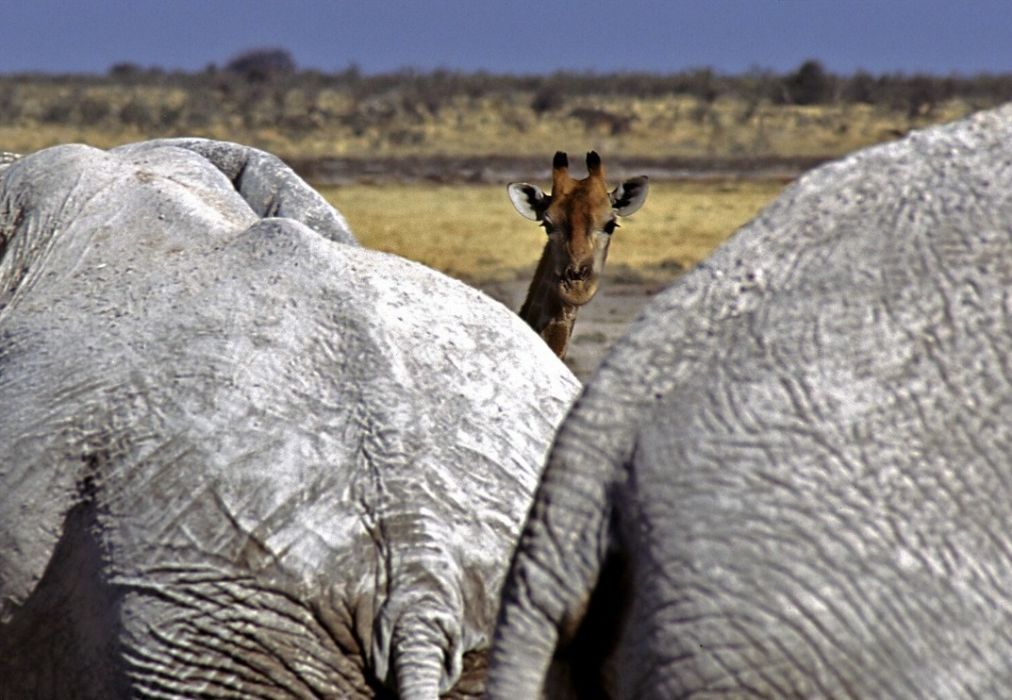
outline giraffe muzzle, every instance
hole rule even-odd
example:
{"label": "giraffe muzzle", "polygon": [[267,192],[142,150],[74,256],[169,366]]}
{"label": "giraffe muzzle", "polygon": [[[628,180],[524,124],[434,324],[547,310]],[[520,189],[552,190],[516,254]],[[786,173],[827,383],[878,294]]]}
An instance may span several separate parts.
{"label": "giraffe muzzle", "polygon": [[589,264],[584,264],[576,266],[572,265],[567,266],[562,276],[563,280],[568,283],[579,282],[583,282],[589,279],[593,273],[593,266]]}
{"label": "giraffe muzzle", "polygon": [[574,274],[565,273],[559,277],[559,296],[564,303],[580,306],[589,302],[596,293],[598,285],[598,279],[592,268],[587,267],[581,270],[577,269]]}

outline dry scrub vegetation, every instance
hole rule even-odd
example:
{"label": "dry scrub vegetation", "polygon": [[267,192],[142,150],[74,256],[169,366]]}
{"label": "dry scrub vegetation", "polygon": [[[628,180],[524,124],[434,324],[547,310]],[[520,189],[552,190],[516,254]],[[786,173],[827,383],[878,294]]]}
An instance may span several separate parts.
{"label": "dry scrub vegetation", "polygon": [[606,75],[563,73],[541,76],[409,71],[367,77],[354,68],[332,74],[298,70],[284,50],[257,50],[231,60],[223,69],[212,66],[198,73],[172,73],[123,64],[103,76],[0,76],[0,147],[29,152],[58,142],[81,141],[104,147],[152,136],[195,135],[234,140],[261,147],[288,158],[460,155],[542,155],[558,148],[577,152],[593,148],[605,153],[656,158],[752,158],[832,157],[931,123],[954,118],[1012,98],[1012,76],[948,77],[858,74],[837,77],[811,61],[786,75],[757,71],[735,77],[702,70],[662,75],[626,73]]}
{"label": "dry scrub vegetation", "polygon": [[[257,49],[196,73],[172,73],[122,63],[102,76],[0,75],[0,150],[28,152],[59,143],[82,141],[102,148],[148,138],[187,135],[239,141],[268,150],[288,160],[318,185],[348,180],[359,183],[323,191],[344,212],[365,244],[404,255],[468,280],[498,280],[526,276],[540,253],[544,233],[512,212],[503,187],[507,179],[536,179],[544,175],[556,149],[578,154],[595,148],[613,165],[624,159],[627,173],[611,170],[614,179],[654,164],[664,173],[680,167],[725,173],[786,164],[793,170],[942,121],[1012,99],[1012,76],[833,75],[813,60],[784,75],[760,70],[732,77],[704,69],[664,75],[560,73],[538,76],[406,71],[366,76],[354,67],[332,74],[298,70],[286,50]],[[663,183],[655,178],[646,207],[617,233],[609,262],[610,274],[647,280],[669,279],[701,258],[776,195],[784,181],[720,179]],[[497,185],[392,184],[421,177],[445,182],[482,181]],[[492,159],[510,162],[511,173],[474,174]],[[342,177],[327,178],[339,159]],[[415,177],[403,177],[414,166]]]}

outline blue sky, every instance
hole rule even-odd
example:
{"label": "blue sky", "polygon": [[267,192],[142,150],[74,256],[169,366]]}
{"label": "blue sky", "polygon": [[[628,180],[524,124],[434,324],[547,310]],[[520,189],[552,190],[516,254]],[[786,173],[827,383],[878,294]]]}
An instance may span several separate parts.
{"label": "blue sky", "polygon": [[635,70],[666,72],[705,66],[733,73],[756,67],[787,71],[814,57],[834,71],[963,73],[1012,72],[1012,0],[588,0],[583,2],[451,0],[287,0],[279,3],[260,0],[3,0],[0,10],[0,73],[28,71],[104,73],[115,62],[194,70],[213,62],[222,65],[237,52],[254,47],[288,48],[300,66],[331,71],[355,63],[368,73],[412,67],[424,70],[441,68],[536,74],[562,69],[598,71]]}

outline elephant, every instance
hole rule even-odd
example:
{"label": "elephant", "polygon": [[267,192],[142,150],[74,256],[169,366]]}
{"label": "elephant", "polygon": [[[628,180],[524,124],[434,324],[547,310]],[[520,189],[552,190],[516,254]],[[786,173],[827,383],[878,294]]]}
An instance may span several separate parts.
{"label": "elephant", "polygon": [[470,287],[414,262],[359,246],[343,217],[275,156],[242,145],[196,139],[168,139],[102,150],[82,145],[56,146],[7,163],[0,180],[0,697],[112,698],[127,697],[462,697],[480,694],[501,583],[556,428],[580,387],[571,373],[515,313]]}
{"label": "elephant", "polygon": [[705,260],[658,295],[606,356],[559,429],[504,584],[487,679],[488,698],[581,697],[650,698],[713,697],[947,698],[1012,696],[1012,228],[1012,105],[856,152],[805,174]]}

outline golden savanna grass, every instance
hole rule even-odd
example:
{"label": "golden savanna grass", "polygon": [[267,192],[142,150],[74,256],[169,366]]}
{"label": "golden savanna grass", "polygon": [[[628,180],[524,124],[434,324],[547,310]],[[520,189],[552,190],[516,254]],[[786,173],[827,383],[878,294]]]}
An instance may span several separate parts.
{"label": "golden savanna grass", "polygon": [[811,105],[774,103],[768,99],[753,100],[730,94],[710,100],[684,94],[641,96],[595,94],[567,96],[557,108],[542,111],[531,108],[537,96],[532,92],[491,90],[479,95],[455,94],[416,100],[405,93],[410,82],[371,97],[357,97],[346,88],[273,84],[269,86],[182,84],[93,84],[25,79],[7,81],[6,91],[0,91],[0,145],[4,151],[29,152],[59,143],[82,142],[103,148],[157,136],[202,136],[254,145],[287,158],[459,155],[495,155],[540,156],[549,148],[577,152],[591,148],[628,157],[753,158],[834,157],[930,124],[953,120],[975,110],[976,104],[962,98],[942,100],[924,113],[875,104],[841,102]]}
{"label": "golden savanna grass", "polygon": [[[364,246],[399,254],[468,281],[506,280],[529,275],[542,251],[545,240],[543,229],[517,215],[508,199],[504,185],[357,185],[321,188],[323,195],[343,213]],[[743,224],[755,216],[784,187],[782,180],[730,180],[653,182],[645,206],[634,215],[622,220],[610,250],[608,268],[613,273],[632,274],[643,280],[666,280],[701,260]]]}
{"label": "golden savanna grass", "polygon": [[[902,113],[869,105],[750,105],[736,98],[721,98],[711,104],[686,96],[629,100],[596,97],[571,100],[570,110],[593,109],[628,116],[629,128],[618,134],[566,114],[538,116],[519,98],[498,96],[471,100],[455,99],[436,113],[423,115],[403,126],[377,125],[352,129],[335,122],[327,122],[312,130],[298,132],[275,126],[250,126],[234,115],[226,115],[198,127],[159,129],[159,136],[187,135],[237,141],[290,158],[508,154],[524,156],[542,155],[548,143],[557,149],[578,152],[592,147],[601,152],[632,156],[705,158],[834,157],[871,144],[895,138],[911,129],[960,118],[973,110],[971,106],[957,99],[944,103],[929,116],[912,118]],[[29,152],[60,143],[81,142],[105,148],[153,137],[152,129],[112,123],[76,125],[40,121],[33,117],[14,124],[0,123],[0,142],[9,151]],[[172,108],[175,93],[144,95],[153,112]],[[108,97],[116,105],[117,96]]]}

